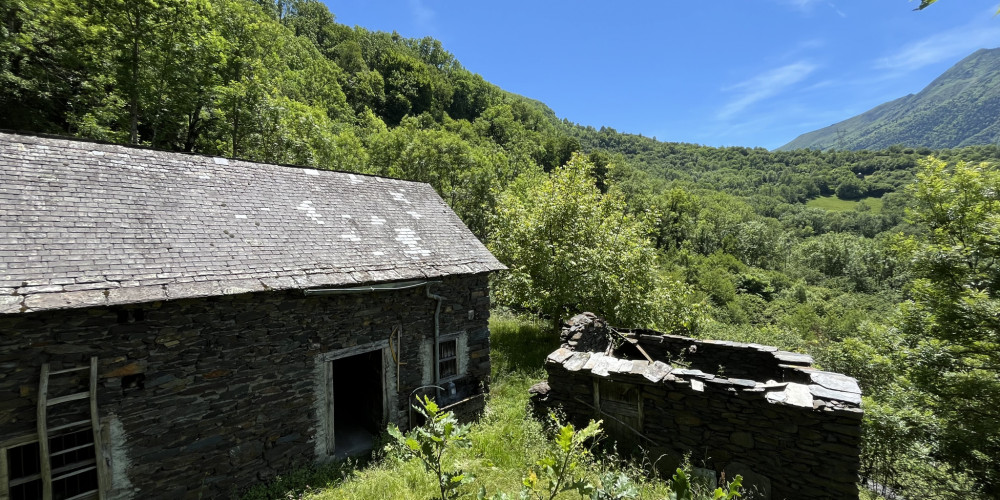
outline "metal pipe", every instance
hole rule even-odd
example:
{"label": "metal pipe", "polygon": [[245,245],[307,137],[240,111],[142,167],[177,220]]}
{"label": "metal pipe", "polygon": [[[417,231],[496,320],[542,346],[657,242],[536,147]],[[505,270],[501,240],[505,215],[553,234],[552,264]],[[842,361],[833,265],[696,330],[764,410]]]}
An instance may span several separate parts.
{"label": "metal pipe", "polygon": [[[410,392],[410,399],[412,400],[414,396],[415,392],[426,388],[433,387],[439,390],[443,390],[443,388],[439,386],[435,385],[424,385],[416,388]],[[413,429],[413,407],[411,402],[411,405],[408,409],[408,429]]]}
{"label": "metal pipe", "polygon": [[439,281],[405,281],[407,282],[389,283],[357,287],[337,288],[315,289],[308,289],[304,290],[304,295],[326,295],[349,294],[366,293],[388,291],[397,291],[411,289],[435,283],[439,283]]}
{"label": "metal pipe", "polygon": [[432,349],[433,353],[432,357],[434,365],[434,384],[439,384],[440,380],[439,351],[438,343],[440,334],[440,313],[442,302],[446,299],[442,296],[431,293],[430,288],[431,283],[428,281],[426,289],[426,294],[428,298],[435,299],[437,302],[434,315],[434,332]]}

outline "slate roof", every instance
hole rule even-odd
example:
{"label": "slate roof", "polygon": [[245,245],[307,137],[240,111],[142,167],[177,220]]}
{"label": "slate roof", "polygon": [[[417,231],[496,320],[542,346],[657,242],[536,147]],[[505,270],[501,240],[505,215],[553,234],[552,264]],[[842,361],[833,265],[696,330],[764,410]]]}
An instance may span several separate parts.
{"label": "slate roof", "polygon": [[393,179],[63,139],[0,133],[0,314],[274,290],[341,286],[495,271],[503,268],[428,184]]}

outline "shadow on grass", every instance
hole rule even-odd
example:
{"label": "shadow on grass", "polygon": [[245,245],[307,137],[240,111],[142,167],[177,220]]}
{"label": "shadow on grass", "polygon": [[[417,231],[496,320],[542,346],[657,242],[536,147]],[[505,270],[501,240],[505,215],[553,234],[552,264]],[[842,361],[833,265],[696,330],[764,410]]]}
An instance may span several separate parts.
{"label": "shadow on grass", "polygon": [[558,347],[559,343],[558,333],[553,330],[551,323],[535,318],[497,311],[490,319],[491,341],[491,364],[494,378],[517,373],[524,375],[538,374],[542,369],[546,356]]}
{"label": "shadow on grass", "polygon": [[279,475],[269,482],[254,486],[234,497],[243,500],[296,500],[301,499],[316,491],[335,487],[342,482],[353,471],[363,466],[370,460],[366,458],[361,460],[352,460],[319,465],[297,469],[285,475]]}
{"label": "shadow on grass", "polygon": [[[545,377],[543,366],[545,357],[559,345],[558,333],[553,330],[551,323],[528,316],[516,315],[502,311],[493,313],[490,321],[492,374],[494,382],[489,404],[494,405],[493,418],[476,426],[473,431],[476,453],[492,463],[508,469],[481,471],[484,476],[481,482],[494,489],[516,489],[521,479],[526,457],[536,457],[542,453],[546,439],[539,424],[529,418],[527,411],[527,388],[537,380]],[[371,482],[378,477],[380,460],[378,457],[303,468],[278,477],[266,484],[254,486],[243,494],[243,500],[300,499],[324,490],[319,496],[325,498],[353,497],[353,493],[345,493],[353,483]],[[390,498],[394,495],[382,489],[381,498]]]}

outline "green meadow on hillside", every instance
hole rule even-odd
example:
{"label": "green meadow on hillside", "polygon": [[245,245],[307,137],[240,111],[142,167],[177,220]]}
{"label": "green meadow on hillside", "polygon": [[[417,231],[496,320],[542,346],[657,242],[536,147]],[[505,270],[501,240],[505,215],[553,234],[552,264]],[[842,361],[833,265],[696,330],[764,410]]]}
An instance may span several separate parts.
{"label": "green meadow on hillside", "polygon": [[875,197],[868,197],[857,201],[840,199],[835,196],[825,196],[810,200],[805,204],[810,207],[821,208],[830,211],[857,211],[862,204],[867,205],[874,214],[881,213],[883,202],[881,198]]}

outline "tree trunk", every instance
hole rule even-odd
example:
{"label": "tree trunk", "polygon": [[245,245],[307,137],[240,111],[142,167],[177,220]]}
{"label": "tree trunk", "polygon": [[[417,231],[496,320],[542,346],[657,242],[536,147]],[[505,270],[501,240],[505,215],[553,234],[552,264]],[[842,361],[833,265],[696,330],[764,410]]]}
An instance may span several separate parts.
{"label": "tree trunk", "polygon": [[139,24],[136,19],[136,32],[133,33],[132,46],[131,71],[131,79],[132,79],[129,98],[130,102],[130,144],[138,144],[139,88],[139,68],[140,64],[139,59],[139,38],[138,30]]}
{"label": "tree trunk", "polygon": [[190,115],[189,113],[189,122],[184,144],[184,152],[192,152],[198,135],[200,132],[200,122],[201,124],[200,112],[203,106],[200,103]]}

